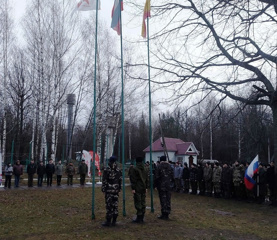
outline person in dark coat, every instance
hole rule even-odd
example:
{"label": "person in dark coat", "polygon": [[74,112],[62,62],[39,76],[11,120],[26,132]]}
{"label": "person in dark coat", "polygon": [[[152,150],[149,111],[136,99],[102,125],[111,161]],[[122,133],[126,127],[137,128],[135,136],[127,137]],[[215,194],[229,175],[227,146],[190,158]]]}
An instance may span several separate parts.
{"label": "person in dark coat", "polygon": [[189,187],[190,189],[189,184],[189,175],[190,177],[189,169],[186,162],[185,164],[184,162],[184,166],[182,176],[184,183],[184,193],[189,193]]}
{"label": "person in dark coat", "polygon": [[86,164],[84,159],[82,159],[82,161],[80,165],[79,166],[78,171],[80,175],[80,185],[83,186],[84,186],[85,182],[86,175],[88,171],[88,167],[87,164]]}
{"label": "person in dark coat", "polygon": [[275,168],[274,163],[272,160],[270,163],[270,166],[267,170],[266,174],[266,178],[268,186],[269,192],[269,200],[273,203],[275,201],[276,195],[275,184],[276,186],[275,173]]}
{"label": "person in dark coat", "polygon": [[223,198],[229,199],[231,196],[232,178],[232,172],[231,168],[226,164],[228,163],[224,163],[223,165],[221,177],[222,189]]}
{"label": "person in dark coat", "polygon": [[33,187],[33,177],[36,172],[36,166],[33,159],[32,161],[31,159],[30,165],[29,163],[27,167],[28,179],[28,187]]}
{"label": "person in dark coat", "polygon": [[55,164],[54,166],[53,161],[54,160],[50,159],[48,164],[46,166],[47,183],[47,186],[52,186],[52,179],[53,175],[55,172]]}
{"label": "person in dark coat", "polygon": [[23,168],[21,164],[20,165],[20,160],[17,160],[15,165],[13,167],[13,173],[15,177],[15,186],[16,188],[19,187],[20,176],[23,175]]}
{"label": "person in dark coat", "polygon": [[121,190],[122,177],[122,173],[118,168],[116,162],[116,157],[112,156],[109,160],[108,167],[104,169],[102,183],[102,191],[105,195],[106,211],[106,222],[102,223],[102,226],[108,227],[112,225],[113,226],[115,226],[118,215],[118,201],[119,193]]}
{"label": "person in dark coat", "polygon": [[258,172],[255,176],[254,174],[254,179],[256,180],[257,184],[257,190],[256,194],[258,203],[263,203],[265,201],[266,191],[266,172],[264,168],[262,163],[259,164]]}
{"label": "person in dark coat", "polygon": [[203,176],[204,174],[203,168],[200,163],[197,166],[197,176],[199,191],[199,195],[205,195],[205,184]]}
{"label": "person in dark coat", "polygon": [[197,182],[198,178],[197,173],[198,173],[197,166],[196,164],[192,164],[190,171],[190,183],[192,191],[191,194],[195,194],[193,195],[197,194]]}
{"label": "person in dark coat", "polygon": [[75,168],[72,162],[71,162],[67,165],[66,169],[67,179],[67,185],[71,185],[72,187],[73,183],[73,177],[75,174]]}
{"label": "person in dark coat", "polygon": [[157,166],[155,174],[155,185],[158,189],[161,208],[161,215],[157,218],[161,219],[165,219],[165,220],[169,219],[169,215],[171,211],[171,186],[173,181],[174,183],[174,177],[173,170],[169,163],[166,160],[166,156],[162,156],[161,158],[160,156],[160,164]]}
{"label": "person in dark coat", "polygon": [[142,157],[137,157],[136,160],[136,166],[134,166],[130,172],[130,179],[131,187],[134,199],[134,204],[137,211],[137,216],[135,220],[132,221],[135,223],[142,223],[144,219],[145,212],[146,206],[146,194],[148,186],[148,177],[149,179],[148,173],[148,169],[144,166]]}
{"label": "person in dark coat", "polygon": [[37,168],[37,172],[38,178],[37,185],[38,187],[42,187],[43,179],[43,177],[45,173],[45,167],[42,160],[41,162],[40,160],[40,162]]}

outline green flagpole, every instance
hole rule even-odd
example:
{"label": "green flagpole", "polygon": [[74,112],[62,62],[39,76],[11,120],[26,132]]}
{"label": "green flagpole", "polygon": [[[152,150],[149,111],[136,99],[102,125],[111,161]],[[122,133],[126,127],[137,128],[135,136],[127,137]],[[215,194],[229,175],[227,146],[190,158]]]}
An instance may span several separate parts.
{"label": "green flagpole", "polygon": [[149,134],[150,152],[150,176],[151,194],[151,212],[154,213],[153,196],[153,177],[152,160],[152,132],[151,109],[151,90],[150,73],[150,56],[149,39],[149,17],[147,17],[147,40],[148,58],[148,74],[149,92]]}
{"label": "green flagpole", "polygon": [[92,161],[93,166],[92,183],[92,220],[96,219],[95,218],[95,211],[94,213],[95,205],[95,162],[96,144],[96,79],[97,61],[97,39],[98,21],[98,7],[99,2],[100,1],[96,0],[96,19],[95,38],[95,55],[94,74],[94,109],[93,128],[93,163]]}
{"label": "green flagpole", "polygon": [[122,19],[121,8],[122,0],[120,0],[119,5],[120,3],[120,33],[121,51],[121,85],[122,89],[121,94],[121,100],[122,104],[121,115],[122,133],[122,163],[123,169],[122,168],[123,175],[122,173],[123,182],[122,180],[123,188],[123,216],[126,216],[125,201],[125,161],[124,157],[125,153],[124,144],[124,88],[123,69],[123,53],[122,34]]}

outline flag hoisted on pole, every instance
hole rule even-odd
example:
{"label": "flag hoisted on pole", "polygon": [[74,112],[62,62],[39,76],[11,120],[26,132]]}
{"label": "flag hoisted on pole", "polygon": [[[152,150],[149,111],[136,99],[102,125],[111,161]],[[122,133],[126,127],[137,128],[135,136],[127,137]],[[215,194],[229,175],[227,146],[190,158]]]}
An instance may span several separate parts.
{"label": "flag hoisted on pole", "polygon": [[96,99],[96,83],[97,63],[97,47],[98,43],[97,42],[98,38],[97,40],[98,33],[97,35],[98,29],[98,11],[100,8],[100,0],[81,0],[78,4],[77,6],[77,10],[81,11],[96,10],[95,33],[95,53],[94,72],[94,101],[93,103],[94,107],[93,128],[93,156],[92,161],[93,159],[92,165],[93,163],[92,176],[92,219],[95,219],[95,211],[94,213],[95,207],[95,163],[96,155],[95,157],[96,149]]}
{"label": "flag hoisted on pole", "polygon": [[99,1],[98,6],[97,8],[96,4],[97,5],[97,0],[81,0],[82,1],[78,2],[77,6],[77,10],[80,11],[89,11],[98,9],[99,11],[101,8],[101,4],[100,0],[98,0]]}
{"label": "flag hoisted on pole", "polygon": [[146,34],[149,26],[148,25],[149,25],[147,21],[147,30],[146,29],[146,25],[145,20],[147,19],[148,22],[148,18],[151,17],[151,13],[150,12],[151,8],[150,4],[150,0],[146,0],[144,8],[143,17],[142,27],[141,36],[144,38],[146,38]]}
{"label": "flag hoisted on pole", "polygon": [[3,187],[2,184],[2,153],[0,150],[0,188]]}
{"label": "flag hoisted on pole", "polygon": [[[153,197],[153,176],[152,153],[152,123],[151,118],[152,120],[151,101],[151,94],[150,67],[150,56],[149,37],[149,17],[151,17],[150,10],[150,0],[146,0],[143,15],[142,30],[141,34],[143,38],[146,38],[147,35],[147,43],[148,63],[148,75],[149,95],[149,133],[150,153],[150,176],[151,196],[151,212],[154,212]],[[147,28],[145,21],[147,18]]]}
{"label": "flag hoisted on pole", "polygon": [[121,0],[115,0],[114,3],[114,5],[112,9],[112,17],[111,28],[112,28],[116,31],[118,35],[120,35],[122,34],[121,27],[122,27],[121,20],[121,11],[123,11],[123,1]]}
{"label": "flag hoisted on pole", "polygon": [[114,0],[114,5],[112,11],[112,17],[111,28],[115,30],[120,37],[121,49],[121,113],[122,137],[121,143],[122,145],[122,164],[123,168],[122,171],[122,182],[123,188],[122,186],[123,192],[123,216],[126,216],[126,212],[125,205],[126,201],[125,196],[125,158],[124,129],[124,88],[123,67],[123,54],[122,33],[122,17],[121,13],[123,10],[123,1],[121,0]]}
{"label": "flag hoisted on pole", "polygon": [[259,160],[258,154],[250,164],[246,170],[245,173],[244,179],[245,185],[247,189],[252,190],[256,183],[254,179],[253,178],[254,174],[258,172]]}

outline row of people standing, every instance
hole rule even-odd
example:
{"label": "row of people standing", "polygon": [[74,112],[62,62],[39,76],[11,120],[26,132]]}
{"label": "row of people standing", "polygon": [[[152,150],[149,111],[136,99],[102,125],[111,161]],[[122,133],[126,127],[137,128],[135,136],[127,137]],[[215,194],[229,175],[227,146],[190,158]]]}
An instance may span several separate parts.
{"label": "row of people standing", "polygon": [[[53,176],[56,172],[57,186],[61,186],[61,181],[64,167],[60,160],[57,164],[58,165],[54,165],[53,161],[51,158],[45,167],[43,161],[40,161],[38,165],[35,164],[33,159],[27,166],[28,182],[28,187],[33,187],[34,179],[34,175],[37,174],[37,186],[42,188],[44,176],[46,175],[47,186],[51,188],[53,180]],[[15,188],[19,187],[20,177],[23,173],[23,166],[21,165],[19,160],[17,160],[15,166],[14,164],[13,168],[9,162],[4,169],[5,175],[5,188],[11,188],[11,184],[12,174],[15,178]],[[78,172],[80,175],[80,184],[83,186],[85,183],[85,178],[88,171],[88,167],[83,159],[78,168]],[[65,172],[67,176],[67,185],[73,185],[73,177],[75,174],[75,168],[71,162],[65,168]]]}
{"label": "row of people standing", "polygon": [[[199,189],[199,195],[203,195],[212,196],[212,192],[214,197],[221,197],[228,198],[233,197],[239,200],[244,199],[252,200],[255,198],[260,202],[264,201],[267,194],[272,202],[275,198],[275,185],[274,162],[271,162],[270,165],[259,164],[259,168],[258,172],[254,177],[258,183],[253,190],[249,190],[245,187],[244,180],[245,172],[249,164],[248,163],[244,164],[237,161],[231,166],[226,163],[221,167],[218,162],[212,166],[208,161],[204,166],[193,164],[190,169],[185,162],[184,167],[183,167],[178,163],[172,164],[172,168],[174,169],[175,189],[177,192],[183,189],[184,193],[189,193],[191,188],[191,194],[196,194]],[[257,186],[258,188],[258,197],[257,194]]]}

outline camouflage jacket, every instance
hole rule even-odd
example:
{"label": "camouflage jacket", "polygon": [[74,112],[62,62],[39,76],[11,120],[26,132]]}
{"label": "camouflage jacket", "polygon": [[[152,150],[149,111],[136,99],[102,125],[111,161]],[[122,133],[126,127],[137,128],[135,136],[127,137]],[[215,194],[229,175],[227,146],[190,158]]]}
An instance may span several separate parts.
{"label": "camouflage jacket", "polygon": [[238,182],[243,181],[244,177],[244,171],[242,167],[240,166],[234,166],[233,171],[233,182]]}
{"label": "camouflage jacket", "polygon": [[212,179],[212,169],[209,165],[209,167],[205,167],[203,173],[204,171],[203,176],[204,180],[207,181],[211,181]]}
{"label": "camouflage jacket", "polygon": [[221,180],[222,168],[218,166],[219,167],[214,167],[213,171],[213,175],[212,180],[214,183],[222,181]]}
{"label": "camouflage jacket", "polygon": [[117,167],[116,163],[113,163],[106,168],[104,169],[102,183],[102,192],[113,194],[117,194],[120,192],[121,188],[122,177],[122,173]]}
{"label": "camouflage jacket", "polygon": [[147,188],[148,188],[148,175],[149,171],[148,170],[143,164],[144,163],[137,163],[137,164],[130,172],[130,178],[131,186],[132,190],[134,190],[138,193],[145,193]]}
{"label": "camouflage jacket", "polygon": [[161,162],[158,166],[155,172],[155,186],[156,186],[158,190],[165,191],[170,191],[171,189],[171,185],[172,181],[174,181],[173,169],[172,168],[168,162]]}

